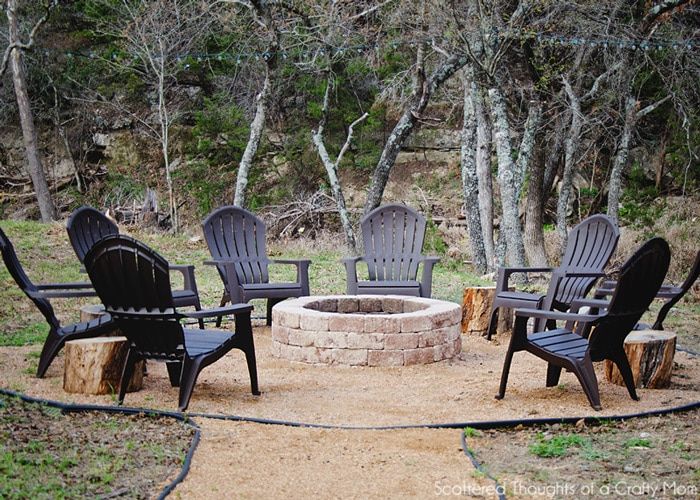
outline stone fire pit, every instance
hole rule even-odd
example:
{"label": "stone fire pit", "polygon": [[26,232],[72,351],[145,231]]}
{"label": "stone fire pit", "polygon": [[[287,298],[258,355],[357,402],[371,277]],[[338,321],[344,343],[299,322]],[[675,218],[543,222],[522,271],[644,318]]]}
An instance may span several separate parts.
{"label": "stone fire pit", "polygon": [[377,366],[396,366],[431,363],[454,357],[461,352],[461,338],[460,333],[461,307],[453,303],[417,297],[360,295],[356,296],[338,296],[304,297],[284,301],[274,306],[272,313],[272,352],[275,356],[293,361],[317,364],[331,364]]}

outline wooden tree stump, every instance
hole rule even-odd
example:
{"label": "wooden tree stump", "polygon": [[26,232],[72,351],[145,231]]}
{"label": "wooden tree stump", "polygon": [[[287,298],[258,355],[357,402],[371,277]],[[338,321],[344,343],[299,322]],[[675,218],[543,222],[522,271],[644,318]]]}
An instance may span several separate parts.
{"label": "wooden tree stump", "polygon": [[[473,335],[479,335],[486,336],[489,322],[492,303],[495,296],[496,286],[490,286],[488,287],[469,287],[464,289],[462,308],[462,333]],[[496,334],[510,332],[512,325],[512,310],[507,308],[499,308]]]}
{"label": "wooden tree stump", "polygon": [[85,305],[80,308],[80,322],[88,322],[92,320],[97,319],[106,313],[104,309],[104,306],[95,304]]}
{"label": "wooden tree stump", "polygon": [[[64,375],[63,387],[66,392],[72,393],[95,394],[105,394],[118,392],[121,375],[128,350],[128,342],[126,337],[100,337],[96,338],[82,339],[66,342],[64,349],[65,354]],[[136,391],[142,388],[143,382],[144,367],[142,361],[137,363],[126,392]]]}
{"label": "wooden tree stump", "polygon": [[[634,378],[636,388],[660,388],[669,387],[676,344],[676,334],[672,332],[656,330],[640,330],[631,332],[624,341],[624,349],[629,361]],[[605,360],[605,375],[607,380],[619,385],[625,385],[622,377],[616,366],[611,361]]]}

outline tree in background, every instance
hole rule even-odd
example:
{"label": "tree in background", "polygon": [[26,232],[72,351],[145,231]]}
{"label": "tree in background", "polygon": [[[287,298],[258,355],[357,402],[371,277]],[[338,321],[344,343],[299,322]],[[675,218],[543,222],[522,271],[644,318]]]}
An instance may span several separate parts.
{"label": "tree in background", "polygon": [[178,105],[178,76],[182,71],[183,61],[190,57],[192,51],[202,43],[210,18],[207,11],[199,3],[186,0],[156,0],[149,2],[130,0],[113,1],[107,0],[92,0],[92,15],[97,25],[96,33],[118,41],[124,53],[124,57],[115,60],[113,64],[138,74],[155,94],[156,124],[152,126],[149,120],[139,120],[159,142],[162,156],[168,195],[169,216],[174,230],[178,230],[178,205],[172,175],[173,165],[171,157],[171,128],[181,115],[181,109]]}
{"label": "tree in background", "polygon": [[8,66],[11,68],[13,82],[23,136],[28,169],[36,195],[42,222],[49,222],[57,217],[56,211],[48,185],[44,168],[41,161],[36,129],[30,103],[22,52],[32,48],[38,31],[47,20],[51,11],[56,5],[55,1],[47,2],[43,4],[45,12],[31,29],[26,42],[22,42],[20,23],[18,17],[18,0],[6,0],[5,5],[5,11],[8,21],[8,44],[0,64],[0,78],[4,74]]}

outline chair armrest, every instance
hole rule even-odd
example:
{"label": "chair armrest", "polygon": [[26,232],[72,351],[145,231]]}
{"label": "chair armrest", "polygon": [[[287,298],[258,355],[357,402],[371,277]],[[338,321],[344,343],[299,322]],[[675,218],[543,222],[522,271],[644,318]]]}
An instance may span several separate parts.
{"label": "chair armrest", "polygon": [[512,274],[517,273],[540,272],[551,272],[555,269],[548,267],[499,267],[497,276],[496,293],[503,291],[504,292],[509,290],[509,278]]}
{"label": "chair armrest", "polygon": [[356,295],[358,290],[357,289],[357,262],[364,261],[364,257],[360,256],[356,256],[354,257],[346,257],[341,259],[341,261],[344,265],[346,270],[346,278],[347,288],[346,293],[349,295]]}
{"label": "chair armrest", "polygon": [[582,307],[587,307],[599,309],[604,309],[608,307],[610,303],[610,301],[606,299],[591,299],[581,298],[583,299],[578,299],[571,303],[571,309],[576,309]]}
{"label": "chair armrest", "polygon": [[272,263],[285,264],[289,264],[298,266],[301,265],[305,265],[309,266],[312,261],[309,259],[270,259],[269,263],[270,262]]}
{"label": "chair armrest", "polygon": [[94,297],[98,294],[94,291],[92,283],[88,282],[75,282],[71,283],[47,283],[37,285],[37,291],[27,292],[31,297],[36,298],[50,299],[55,298],[67,298],[90,297]]}
{"label": "chair armrest", "polygon": [[97,296],[97,293],[92,289],[87,289],[85,290],[76,290],[72,291],[66,290],[52,290],[27,292],[33,298],[51,299],[56,298],[68,298],[91,297]]}
{"label": "chair armrest", "polygon": [[310,292],[308,270],[311,263],[311,259],[272,259],[268,262],[272,263],[297,266],[297,282],[301,285],[302,291],[302,296],[308,296]]}
{"label": "chair armrest", "polygon": [[36,285],[38,290],[59,290],[82,289],[92,289],[93,287],[92,282],[75,282],[71,283],[52,283],[40,284]]}
{"label": "chair armrest", "polygon": [[253,310],[253,306],[249,304],[243,304],[239,303],[228,306],[197,311],[189,311],[186,313],[180,313],[183,317],[195,319],[200,319],[210,317],[215,317],[233,314],[240,314],[249,313]]}
{"label": "chair armrest", "polygon": [[197,292],[195,277],[195,265],[184,265],[170,264],[169,267],[172,270],[179,272],[183,275],[184,285],[184,290],[191,290]]}
{"label": "chair armrest", "polygon": [[572,321],[588,323],[598,320],[602,316],[596,315],[588,315],[545,310],[535,309],[516,309],[515,312],[516,316],[523,317],[537,318],[566,321]]}
{"label": "chair armrest", "polygon": [[594,298],[597,299],[608,296],[613,295],[613,294],[615,290],[614,288],[608,288],[600,287],[602,288],[597,288],[594,293]]}
{"label": "chair armrest", "polygon": [[440,261],[440,258],[436,256],[424,256],[419,259],[419,261],[423,262],[423,268],[420,286],[423,297],[431,298],[432,288],[432,279],[433,269],[434,265]]}
{"label": "chair armrest", "polygon": [[577,269],[573,268],[570,270],[562,270],[561,277],[576,277],[574,278],[583,277],[593,277],[598,278],[606,276],[606,273],[602,272],[582,269]]}

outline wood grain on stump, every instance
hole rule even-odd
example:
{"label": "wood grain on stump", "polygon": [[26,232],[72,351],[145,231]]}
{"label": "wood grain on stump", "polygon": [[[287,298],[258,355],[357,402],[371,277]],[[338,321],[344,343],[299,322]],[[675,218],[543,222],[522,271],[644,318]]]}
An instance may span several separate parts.
{"label": "wood grain on stump", "polygon": [[[669,386],[670,382],[676,343],[676,334],[668,331],[652,330],[641,330],[631,332],[624,341],[624,349],[629,361],[634,378],[636,388],[664,388]],[[616,366],[611,361],[605,360],[605,375],[607,380],[619,385],[625,385],[622,377]]]}
{"label": "wood grain on stump", "polygon": [[[487,287],[468,287],[464,289],[462,307],[462,333],[478,335],[486,335],[490,318],[491,307],[496,291],[496,286],[489,286]],[[510,332],[512,325],[512,310],[507,308],[499,308],[496,334]]]}
{"label": "wood grain on stump", "polygon": [[[88,394],[106,394],[118,392],[121,375],[128,350],[128,342],[126,337],[97,337],[99,338],[81,339],[66,342],[64,349],[65,354],[64,375],[63,387],[66,392]],[[144,371],[142,361],[137,363],[127,391],[132,392],[142,388]]]}

